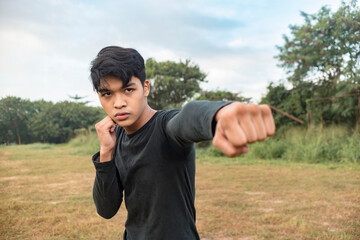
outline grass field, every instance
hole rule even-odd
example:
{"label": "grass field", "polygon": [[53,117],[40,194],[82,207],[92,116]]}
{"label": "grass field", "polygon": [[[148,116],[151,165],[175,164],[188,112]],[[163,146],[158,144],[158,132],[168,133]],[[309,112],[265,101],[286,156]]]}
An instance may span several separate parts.
{"label": "grass field", "polygon": [[[320,164],[292,163],[284,161],[274,161],[220,158],[202,156],[197,159],[196,192],[197,226],[202,240],[211,240],[240,239],[244,240],[261,239],[360,239],[360,164]],[[0,147],[0,239],[121,239],[127,211],[123,205],[114,219],[106,220],[97,215],[92,199],[92,186],[95,172],[89,155],[74,155],[76,149],[63,145],[32,144],[32,145]]]}

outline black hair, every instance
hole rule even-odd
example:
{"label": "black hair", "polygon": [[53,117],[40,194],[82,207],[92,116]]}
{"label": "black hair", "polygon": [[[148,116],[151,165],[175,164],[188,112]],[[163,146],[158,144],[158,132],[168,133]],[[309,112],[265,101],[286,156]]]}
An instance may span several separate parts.
{"label": "black hair", "polygon": [[134,49],[130,48],[124,48],[116,46],[109,46],[104,48],[98,53],[96,57],[91,63],[91,78],[94,90],[98,91],[100,86],[101,80],[106,77],[110,76],[118,78],[123,82],[123,86],[127,86],[127,85],[133,76],[139,78],[143,86],[146,79],[145,66],[143,57]]}

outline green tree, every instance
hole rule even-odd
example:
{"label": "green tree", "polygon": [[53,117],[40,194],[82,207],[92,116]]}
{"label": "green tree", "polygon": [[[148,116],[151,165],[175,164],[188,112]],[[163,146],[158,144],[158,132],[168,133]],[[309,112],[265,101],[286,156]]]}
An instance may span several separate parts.
{"label": "green tree", "polygon": [[315,80],[320,83],[323,82],[336,82],[344,80],[349,80],[359,84],[359,78],[360,34],[360,10],[356,5],[356,1],[352,1],[350,4],[342,3],[341,7],[334,13],[326,6],[322,7],[318,13],[314,14],[309,14],[302,12],[302,16],[305,18],[305,22],[302,26],[294,25],[290,25],[291,33],[291,37],[284,35],[285,44],[277,47],[280,53],[277,57],[280,62],[280,66],[288,70],[288,80],[295,85],[309,78]]}
{"label": "green tree", "polygon": [[30,101],[28,100],[24,100],[20,98],[12,96],[0,99],[0,132],[1,136],[0,141],[8,144],[14,142],[20,144],[28,137],[27,132],[28,134],[26,122],[30,117],[30,116],[34,114],[34,110]]}
{"label": "green tree", "polygon": [[15,142],[19,144],[25,143],[40,142],[60,143],[68,141],[74,134],[74,129],[87,128],[103,118],[105,114],[102,108],[86,106],[84,102],[80,103],[65,101],[54,104],[50,102],[42,100],[32,102],[28,100],[24,100],[18,97],[8,97],[0,99],[0,143],[10,144]]}
{"label": "green tree", "polygon": [[353,127],[356,123],[360,125],[359,118],[359,96],[356,94],[360,94],[359,86],[345,81],[342,81],[336,84],[336,91],[335,95],[328,97],[322,97],[321,91],[326,91],[323,85],[321,86],[317,86],[317,90],[313,93],[313,97],[311,99],[307,99],[307,107],[308,111],[312,113],[314,121],[323,124],[335,123],[338,124],[345,124]]}
{"label": "green tree", "polygon": [[104,116],[104,112],[101,108],[89,107],[82,103],[77,103],[66,101],[62,102],[59,102],[53,105],[44,105],[42,111],[31,119],[29,124],[31,127],[34,138],[41,142],[60,143],[67,142],[70,138],[74,136],[74,129],[85,128],[94,124]]}
{"label": "green tree", "polygon": [[[317,13],[313,14],[302,13],[306,23],[299,25],[290,25],[291,32],[290,36],[283,36],[285,42],[283,46],[277,46],[280,53],[276,56],[280,63],[279,66],[287,70],[288,77],[288,81],[293,84],[293,90],[287,94],[293,99],[294,92],[298,92],[303,95],[306,90],[305,96],[310,99],[300,102],[301,108],[294,106],[292,107],[294,112],[288,112],[295,115],[306,110],[315,113],[316,120],[322,123],[346,123],[353,124],[356,122],[357,108],[357,103],[356,98],[329,98],[331,97],[358,92],[357,88],[360,84],[360,10],[355,1],[347,3],[343,2],[339,9],[333,13],[327,6],[322,7]],[[321,98],[330,99],[327,101],[317,101],[313,100]],[[281,103],[280,106],[288,105],[292,102],[288,99],[289,103]],[[304,85],[304,82],[309,82],[311,85]],[[285,106],[285,112],[290,106]],[[279,90],[281,89],[268,89],[270,90]],[[273,92],[269,95],[277,94]]]}
{"label": "green tree", "polygon": [[[264,104],[268,104],[276,107],[287,113],[304,121],[306,121],[307,117],[307,99],[312,98],[314,90],[317,86],[311,82],[301,82],[295,87],[291,89],[287,89],[283,83],[276,85],[271,82],[267,88],[267,94],[262,98],[261,103]],[[278,128],[285,126],[298,125],[298,123],[280,113],[273,111],[275,122]]]}
{"label": "green tree", "polygon": [[156,109],[163,109],[173,107],[181,107],[185,101],[193,97],[195,93],[200,92],[200,83],[205,82],[206,74],[201,71],[198,65],[194,64],[189,60],[183,62],[181,61],[177,63],[172,61],[158,62],[151,58],[146,60],[146,69],[147,77],[150,81],[151,85],[151,90],[148,99],[150,106]]}
{"label": "green tree", "polygon": [[47,137],[43,134],[45,131],[45,127],[47,124],[48,119],[44,119],[45,112],[49,109],[51,109],[54,105],[54,103],[50,101],[41,100],[37,100],[37,101],[32,102],[33,106],[33,108],[36,114],[32,115],[29,119],[27,123],[29,131],[29,133],[31,136],[31,142],[47,142]]}
{"label": "green tree", "polygon": [[229,91],[224,90],[220,90],[204,91],[204,90],[200,92],[199,96],[194,99],[198,100],[202,100],[217,101],[231,101],[248,102],[246,103],[250,102],[251,98],[247,98],[242,96],[238,93],[234,93]]}
{"label": "green tree", "polygon": [[86,96],[80,96],[77,94],[73,95],[68,95],[69,98],[73,101],[77,103],[81,103],[85,104],[85,105],[89,103],[91,101],[82,101],[85,100]]}

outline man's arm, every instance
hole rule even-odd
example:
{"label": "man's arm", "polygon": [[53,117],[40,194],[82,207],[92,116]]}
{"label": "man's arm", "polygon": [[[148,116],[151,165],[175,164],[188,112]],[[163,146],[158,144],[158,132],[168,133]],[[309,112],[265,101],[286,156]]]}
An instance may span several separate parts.
{"label": "man's arm", "polygon": [[108,219],[115,215],[120,207],[123,197],[123,187],[113,158],[113,154],[116,142],[115,128],[116,126],[110,117],[107,117],[95,125],[100,144],[100,152],[93,156],[93,162],[96,169],[96,175],[93,190],[93,198],[99,215]]}
{"label": "man's arm", "polygon": [[99,162],[100,158],[100,153],[98,153],[93,156],[93,162],[95,166],[96,170],[96,175],[93,188],[93,198],[97,211],[99,215],[107,219],[112,218],[116,214],[120,207],[123,199],[123,189],[114,160],[109,161],[105,162]]}
{"label": "man's arm", "polygon": [[176,140],[179,144],[183,145],[189,144],[194,142],[198,142],[212,139],[214,135],[215,127],[215,114],[223,107],[231,103],[232,102],[223,102],[201,101],[194,101],[186,104],[182,110],[175,116],[171,118],[166,127],[167,132],[170,137]]}
{"label": "man's arm", "polygon": [[273,135],[275,131],[275,126],[270,108],[266,105],[245,104],[238,102],[222,102],[200,101],[196,101],[186,104],[184,107],[176,116],[171,119],[167,125],[167,131],[174,139],[183,144],[213,139],[214,146],[229,156],[232,157],[242,153],[246,153],[248,150],[247,144],[258,141],[262,141],[267,137]]}

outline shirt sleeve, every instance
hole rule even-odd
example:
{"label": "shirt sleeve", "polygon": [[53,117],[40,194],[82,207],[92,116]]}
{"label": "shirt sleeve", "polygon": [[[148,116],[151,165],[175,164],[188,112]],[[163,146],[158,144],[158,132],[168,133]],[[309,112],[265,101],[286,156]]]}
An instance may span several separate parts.
{"label": "shirt sleeve", "polygon": [[177,141],[178,143],[183,144],[196,142],[208,140],[212,139],[214,135],[216,123],[214,118],[217,112],[223,107],[231,103],[232,102],[223,102],[201,101],[194,101],[186,104],[182,110],[176,115],[167,123],[166,130],[169,136]]}
{"label": "shirt sleeve", "polygon": [[100,158],[100,154],[98,151],[92,158],[96,171],[96,175],[94,184],[93,189],[93,197],[97,212],[101,216],[107,219],[112,218],[117,212],[122,202],[123,198],[123,187],[113,158],[111,161],[105,162],[99,162]]}

